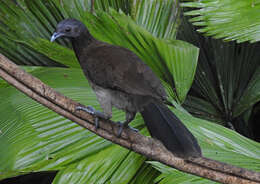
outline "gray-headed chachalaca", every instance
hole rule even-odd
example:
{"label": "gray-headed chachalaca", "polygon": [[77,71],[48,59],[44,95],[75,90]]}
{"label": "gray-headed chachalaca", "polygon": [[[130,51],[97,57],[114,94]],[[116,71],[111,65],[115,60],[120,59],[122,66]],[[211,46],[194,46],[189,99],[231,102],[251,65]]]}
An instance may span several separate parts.
{"label": "gray-headed chachalaca", "polygon": [[83,23],[74,19],[67,19],[60,22],[57,26],[56,31],[51,37],[51,41],[61,37],[69,38],[72,42],[72,45],[78,60],[85,75],[94,91],[103,110],[102,114],[91,107],[84,109],[80,107],[77,109],[81,109],[100,117],[108,119],[112,117],[112,108],[113,106],[126,112],[126,119],[123,123],[118,134],[120,135],[123,127],[128,125],[134,119],[137,112],[141,113],[151,136],[159,140],[174,154],[182,158],[193,157],[197,157],[201,156],[201,150],[195,138],[176,116],[172,113],[165,104],[167,97],[166,93],[159,79],[147,65],[141,61],[139,57],[131,51],[125,48],[113,45],[96,40],[90,33]]}

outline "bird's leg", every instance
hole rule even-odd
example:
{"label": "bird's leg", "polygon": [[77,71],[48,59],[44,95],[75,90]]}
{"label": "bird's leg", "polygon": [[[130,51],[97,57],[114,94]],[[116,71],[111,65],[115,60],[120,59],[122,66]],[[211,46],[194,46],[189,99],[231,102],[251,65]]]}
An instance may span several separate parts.
{"label": "bird's leg", "polygon": [[136,113],[134,112],[126,112],[126,119],[123,123],[119,122],[118,122],[120,125],[119,132],[118,130],[117,136],[120,137],[124,128],[128,126],[128,127],[137,132],[138,132],[138,129],[133,128],[127,125],[135,118]]}
{"label": "bird's leg", "polygon": [[104,113],[101,112],[96,110],[91,106],[84,107],[80,106],[78,106],[77,105],[76,110],[81,110],[86,112],[94,116],[95,118],[95,124],[96,130],[99,126],[99,118],[106,119],[110,119],[112,116],[112,111],[109,115],[109,112],[108,114],[104,112]]}

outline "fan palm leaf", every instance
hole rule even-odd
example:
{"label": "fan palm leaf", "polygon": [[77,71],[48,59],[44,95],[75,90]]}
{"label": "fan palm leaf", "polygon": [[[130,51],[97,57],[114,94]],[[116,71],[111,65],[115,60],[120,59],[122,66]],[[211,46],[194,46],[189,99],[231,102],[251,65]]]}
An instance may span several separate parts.
{"label": "fan palm leaf", "polygon": [[260,14],[259,16],[260,5],[258,1],[246,0],[204,0],[200,1],[196,0],[195,1],[182,3],[182,6],[191,8],[193,9],[188,11],[184,14],[194,16],[190,20],[194,25],[199,26],[198,31],[204,33],[209,36],[213,36],[216,38],[222,38],[227,41],[235,40],[238,42],[244,42],[248,41],[252,42],[256,42],[260,40]]}
{"label": "fan palm leaf", "polygon": [[186,16],[185,17],[180,28],[177,38],[187,41],[199,47],[200,49],[200,54],[194,82],[191,89],[190,94],[185,102],[185,106],[190,112],[198,117],[216,122],[226,126],[235,128],[239,132],[247,136],[250,136],[250,129],[248,129],[248,125],[249,119],[244,120],[244,116],[248,114],[254,105],[258,103],[260,99],[259,90],[259,65],[260,67],[259,58],[260,58],[259,51],[260,47],[259,43],[249,44],[251,43],[242,43],[238,44],[234,42],[224,42],[220,40],[204,37],[196,32],[196,28],[189,23]]}

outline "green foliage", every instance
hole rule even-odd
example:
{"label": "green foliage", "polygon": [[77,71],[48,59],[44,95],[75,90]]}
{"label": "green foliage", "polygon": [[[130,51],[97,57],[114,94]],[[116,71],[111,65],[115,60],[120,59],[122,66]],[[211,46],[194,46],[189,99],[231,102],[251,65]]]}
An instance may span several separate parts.
{"label": "green foliage", "polygon": [[177,1],[167,0],[141,0],[143,1],[133,0],[131,8],[132,6],[131,16],[135,21],[136,23],[144,28],[155,36],[155,37],[163,39],[174,39],[176,35],[177,28],[179,19],[179,15],[180,11],[179,12]]}
{"label": "green foliage", "polygon": [[[243,126],[242,130],[245,135],[249,135],[247,128],[248,120],[243,119],[244,114],[248,112],[260,99],[259,92],[259,76],[260,78],[259,69],[260,64],[259,61],[260,56],[259,53],[260,46],[258,43],[252,44],[247,43],[237,44],[234,42],[223,42],[219,40],[203,37],[197,33],[192,25],[188,23],[187,19],[183,19],[177,38],[187,41],[201,48],[195,79],[190,92],[185,103],[187,110],[198,117],[212,121],[217,122],[226,126],[231,123],[235,126]],[[239,125],[239,120],[244,121]]]}
{"label": "green foliage", "polygon": [[[75,179],[67,177],[72,173],[78,173],[75,177],[79,174],[83,176],[77,179],[96,181],[97,180],[131,180],[142,166],[145,158],[128,150],[118,146],[114,145],[110,142],[103,139],[49,110],[13,88],[12,86],[7,88],[1,88],[1,114],[0,127],[1,133],[0,140],[1,144],[5,149],[0,148],[8,159],[6,163],[6,158],[1,156],[0,162],[1,179],[23,173],[43,171],[61,170],[54,182],[61,182],[65,180]],[[31,72],[37,77],[60,92],[76,100],[87,103],[99,109],[97,99],[88,85],[80,69],[43,68]],[[118,111],[114,111],[114,120],[116,121],[124,119],[124,113]],[[139,115],[132,124],[135,127],[144,127]],[[120,174],[124,174],[124,178],[116,177]],[[135,162],[128,162],[131,160],[135,160]],[[125,170],[126,164],[128,168]]]}
{"label": "green foliage", "polygon": [[186,12],[185,14],[195,16],[189,20],[196,26],[203,26],[197,30],[200,32],[206,33],[207,36],[213,36],[216,38],[223,38],[228,41],[232,40],[236,40],[238,42],[244,42],[248,41],[252,42],[256,42],[260,40],[260,35],[259,31],[260,27],[260,16],[259,12],[260,10],[260,6],[259,1],[251,0],[194,0],[196,1],[182,3],[182,7],[189,7],[194,9]]}
{"label": "green foliage", "polygon": [[244,92],[234,109],[234,115],[235,117],[239,115],[252,107],[252,105],[253,105],[260,101],[260,67],[258,67],[255,72],[248,84],[247,87]]}
{"label": "green foliage", "polygon": [[157,184],[167,184],[171,183],[178,184],[185,184],[189,183],[196,184],[206,184],[204,183],[211,184],[215,184],[217,183],[206,179],[205,179],[195,176],[189,174],[179,173],[181,172],[176,172],[176,169],[171,168],[164,165],[158,162],[150,162],[155,168],[162,172],[162,174],[158,177],[157,177],[155,181],[159,183]]}
{"label": "green foliage", "polygon": [[[53,20],[48,18],[52,15],[47,11],[56,11],[51,8],[46,7],[53,7],[51,1],[47,1],[44,3],[41,1],[14,1],[4,0],[0,2],[0,35],[1,33],[0,42],[0,52],[8,57],[12,60],[19,64],[26,65],[39,65],[58,66],[58,64],[52,60],[36,51],[32,46],[22,44],[30,40],[34,40],[36,37],[49,38],[54,27],[57,22],[57,18],[61,19],[62,18],[60,14],[57,14],[54,19],[54,23],[52,24],[48,21]],[[35,13],[39,9],[37,5],[41,8],[41,12]]]}
{"label": "green foliage", "polygon": [[55,61],[68,67],[75,68],[80,68],[80,66],[78,62],[74,52],[70,49],[62,46],[56,43],[50,43],[50,41],[45,39],[39,38],[38,37],[36,41],[33,40],[23,43],[29,46],[31,46],[40,53]]}

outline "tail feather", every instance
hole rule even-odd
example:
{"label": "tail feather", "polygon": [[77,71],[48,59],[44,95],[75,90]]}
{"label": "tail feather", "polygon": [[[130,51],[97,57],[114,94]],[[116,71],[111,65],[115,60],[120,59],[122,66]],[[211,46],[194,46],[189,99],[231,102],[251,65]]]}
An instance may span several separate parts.
{"label": "tail feather", "polygon": [[157,103],[151,103],[147,105],[141,113],[148,129],[152,137],[153,137],[161,141],[167,149],[171,151],[175,155],[183,158],[194,157],[200,157],[202,153],[199,145],[195,137],[191,133],[173,113],[166,105]]}

